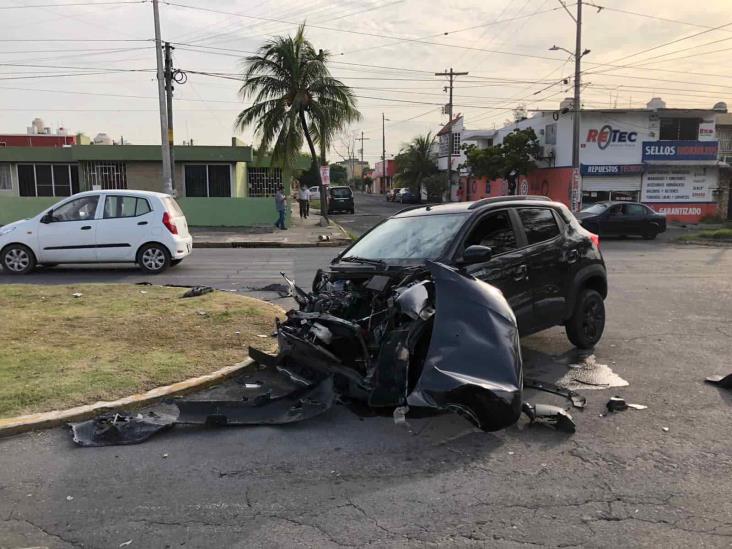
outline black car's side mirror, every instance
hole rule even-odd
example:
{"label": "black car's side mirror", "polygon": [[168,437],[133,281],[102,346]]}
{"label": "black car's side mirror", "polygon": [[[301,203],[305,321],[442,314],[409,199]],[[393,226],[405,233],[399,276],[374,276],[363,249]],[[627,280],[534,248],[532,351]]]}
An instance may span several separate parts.
{"label": "black car's side mirror", "polygon": [[466,265],[484,262],[490,260],[493,254],[493,251],[491,247],[480,245],[472,245],[465,249],[463,255],[463,259],[462,263]]}
{"label": "black car's side mirror", "polygon": [[54,221],[53,214],[52,216],[53,211],[52,210],[48,212],[41,218],[40,222],[46,224],[52,223]]}

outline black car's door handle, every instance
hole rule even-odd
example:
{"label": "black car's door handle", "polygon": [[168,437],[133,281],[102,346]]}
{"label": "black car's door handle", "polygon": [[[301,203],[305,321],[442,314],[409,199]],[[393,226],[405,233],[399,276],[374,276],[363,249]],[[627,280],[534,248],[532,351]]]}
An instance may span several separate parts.
{"label": "black car's door handle", "polygon": [[575,249],[568,251],[566,258],[567,256],[567,261],[568,263],[572,263],[576,262],[579,256],[578,251]]}
{"label": "black car's door handle", "polygon": [[138,225],[146,225],[149,223],[146,221],[141,221],[136,224]]}
{"label": "black car's door handle", "polygon": [[527,277],[527,266],[524,264],[516,268],[513,272],[513,277],[515,281],[519,281]]}
{"label": "black car's door handle", "polygon": [[82,225],[81,230],[89,230],[93,227],[89,226],[83,226]]}

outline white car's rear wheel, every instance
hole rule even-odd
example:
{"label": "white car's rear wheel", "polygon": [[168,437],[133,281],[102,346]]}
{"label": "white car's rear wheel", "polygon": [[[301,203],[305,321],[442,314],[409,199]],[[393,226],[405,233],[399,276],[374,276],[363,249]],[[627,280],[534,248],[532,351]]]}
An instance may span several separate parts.
{"label": "white car's rear wheel", "polygon": [[12,244],[3,249],[1,257],[3,269],[10,274],[28,274],[36,267],[36,258],[30,248],[20,244]]}
{"label": "white car's rear wheel", "polygon": [[138,253],[138,264],[143,271],[149,274],[157,274],[166,270],[170,265],[171,260],[169,252],[163,245],[152,243],[142,247]]}

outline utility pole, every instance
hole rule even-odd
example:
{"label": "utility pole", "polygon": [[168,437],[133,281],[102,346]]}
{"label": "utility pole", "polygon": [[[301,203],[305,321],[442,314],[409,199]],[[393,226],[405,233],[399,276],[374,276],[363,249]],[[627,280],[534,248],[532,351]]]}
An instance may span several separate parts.
{"label": "utility pole", "polygon": [[383,190],[386,191],[386,173],[387,171],[386,166],[385,143],[385,116],[382,111],[382,176]]}
{"label": "utility pole", "polygon": [[573,138],[572,164],[573,168],[573,190],[576,194],[573,198],[573,210],[578,212],[581,208],[582,200],[582,182],[580,172],[580,153],[579,146],[580,124],[580,89],[581,67],[581,59],[583,55],[581,46],[582,28],[582,0],[577,0],[576,25],[575,66],[574,91]]}
{"label": "utility pole", "polygon": [[157,72],[161,136],[163,189],[166,194],[173,195],[171,171],[170,150],[168,138],[168,125],[165,86],[165,80],[160,33],[160,26],[158,0],[152,0],[154,20]]}
{"label": "utility pole", "polygon": [[448,162],[447,166],[448,192],[448,201],[451,201],[452,193],[452,168],[451,164],[453,147],[453,134],[452,130],[453,112],[453,83],[456,76],[468,75],[468,72],[454,72],[452,67],[448,71],[450,72],[435,73],[435,76],[449,76],[449,95],[448,112],[449,120],[448,125],[449,129],[448,140]]}
{"label": "utility pole", "polygon": [[362,183],[364,178],[363,174],[364,154],[364,143],[362,143],[366,140],[370,140],[371,139],[367,138],[364,137],[364,133],[365,132],[361,131],[361,137],[356,139],[361,142],[360,152],[361,154],[361,175]]}
{"label": "utility pole", "polygon": [[176,193],[175,176],[174,134],[173,119],[173,80],[172,53],[173,47],[166,40],[164,50],[165,54],[164,67],[166,95],[167,117],[167,137],[171,169],[170,175],[171,177],[171,187]]}

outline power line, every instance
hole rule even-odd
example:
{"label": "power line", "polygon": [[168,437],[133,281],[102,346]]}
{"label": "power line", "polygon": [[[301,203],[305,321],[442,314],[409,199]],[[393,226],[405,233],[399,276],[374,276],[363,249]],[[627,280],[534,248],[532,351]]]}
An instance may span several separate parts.
{"label": "power line", "polygon": [[[589,2],[584,2],[588,6],[598,8],[598,12],[604,10],[619,13],[638,16],[655,20],[691,26],[701,28],[712,29],[715,27],[684,21],[661,17],[648,14],[615,8],[596,4]],[[730,31],[725,30],[725,32],[732,32]]]}
{"label": "power line", "polygon": [[88,2],[76,2],[53,4],[31,4],[12,6],[0,6],[0,10],[8,10],[17,9],[59,7],[82,6],[101,6],[112,5],[135,4],[142,4],[147,2],[149,0],[116,0],[112,1]]}

